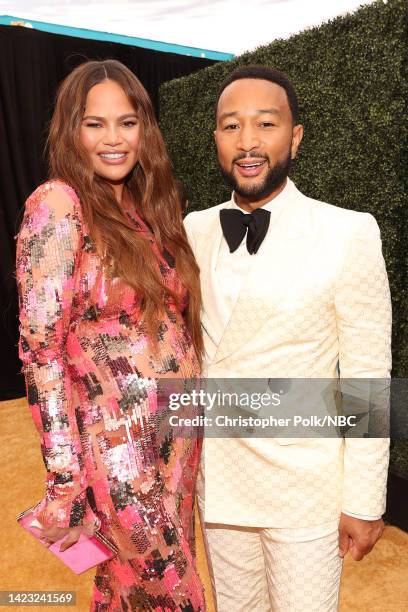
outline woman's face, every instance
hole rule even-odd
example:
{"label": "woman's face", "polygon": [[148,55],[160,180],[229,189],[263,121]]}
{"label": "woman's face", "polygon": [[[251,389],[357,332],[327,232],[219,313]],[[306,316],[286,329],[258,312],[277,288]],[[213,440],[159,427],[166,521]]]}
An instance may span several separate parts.
{"label": "woman's face", "polygon": [[115,186],[119,187],[123,186],[125,180],[138,161],[138,150],[140,137],[139,122],[136,112],[120,85],[113,80],[106,80],[90,88],[87,96],[84,114],[80,130],[80,140],[90,157],[96,174],[103,178],[112,185],[117,193]]}

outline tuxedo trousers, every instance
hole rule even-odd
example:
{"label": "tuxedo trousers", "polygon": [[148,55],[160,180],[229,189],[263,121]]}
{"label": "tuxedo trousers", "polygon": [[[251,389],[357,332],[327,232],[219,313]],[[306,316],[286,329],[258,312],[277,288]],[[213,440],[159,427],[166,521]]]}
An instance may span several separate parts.
{"label": "tuxedo trousers", "polygon": [[338,555],[338,522],[334,521],[316,527],[300,528],[256,528],[204,523],[204,534],[214,595],[218,612],[334,612],[338,609],[338,595],[343,560]]}

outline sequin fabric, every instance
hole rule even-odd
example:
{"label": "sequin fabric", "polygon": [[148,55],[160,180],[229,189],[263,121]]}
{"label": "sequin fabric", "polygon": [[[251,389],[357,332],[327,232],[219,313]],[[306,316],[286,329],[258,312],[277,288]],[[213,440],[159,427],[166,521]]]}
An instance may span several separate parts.
{"label": "sequin fabric", "polygon": [[193,513],[194,491],[200,448],[200,438],[180,439],[157,427],[160,410],[156,385],[158,379],[196,377],[199,373],[199,366],[182,314],[187,298],[169,253],[161,254],[149,229],[135,211],[127,211],[136,231],[143,232],[155,253],[164,283],[184,297],[180,307],[168,295],[159,331],[158,351],[151,351],[143,321],[140,296],[105,268],[90,239],[76,193],[62,181],[49,181],[38,188],[27,200],[24,217],[17,243],[17,277],[20,305],[20,352],[33,419],[41,437],[42,454],[47,471],[46,493],[37,510],[40,522],[62,527],[97,524],[119,549],[118,557],[97,566],[91,609],[96,612],[134,610],[196,612],[205,610],[202,587],[196,571],[193,544]]}

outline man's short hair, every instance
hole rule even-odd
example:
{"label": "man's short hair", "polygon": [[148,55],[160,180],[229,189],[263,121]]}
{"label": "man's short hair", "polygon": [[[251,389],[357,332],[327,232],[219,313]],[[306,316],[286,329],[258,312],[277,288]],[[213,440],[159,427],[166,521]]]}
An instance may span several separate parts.
{"label": "man's short hair", "polygon": [[277,69],[266,65],[256,64],[239,67],[231,73],[230,73],[222,83],[218,93],[216,104],[216,111],[220,97],[223,91],[232,83],[237,80],[244,79],[260,79],[269,81],[275,83],[283,88],[287,95],[288,101],[292,116],[293,124],[297,123],[299,114],[297,93],[293,85],[289,79],[284,73]]}

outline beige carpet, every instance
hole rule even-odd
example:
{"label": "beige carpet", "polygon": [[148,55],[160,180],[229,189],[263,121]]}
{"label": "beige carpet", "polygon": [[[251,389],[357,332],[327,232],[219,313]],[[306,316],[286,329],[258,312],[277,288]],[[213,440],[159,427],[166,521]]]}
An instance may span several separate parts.
{"label": "beige carpet", "polygon": [[[0,506],[1,544],[0,561],[0,590],[55,590],[76,592],[76,606],[68,610],[88,611],[93,579],[93,570],[79,576],[75,575],[20,527],[16,522],[16,516],[41,498],[43,493],[44,469],[40,453],[38,436],[25,400],[21,399],[0,403],[0,426],[1,434],[0,457],[2,492],[2,502]],[[353,562],[349,557],[346,561],[341,590],[341,612],[408,612],[408,535],[394,527],[387,527],[381,541],[373,552],[360,563]],[[213,612],[214,608],[210,592],[208,576],[200,531],[198,528],[197,536],[198,558],[200,574],[206,588],[208,612]],[[64,608],[60,606],[30,606],[30,610],[46,610],[59,612]]]}

